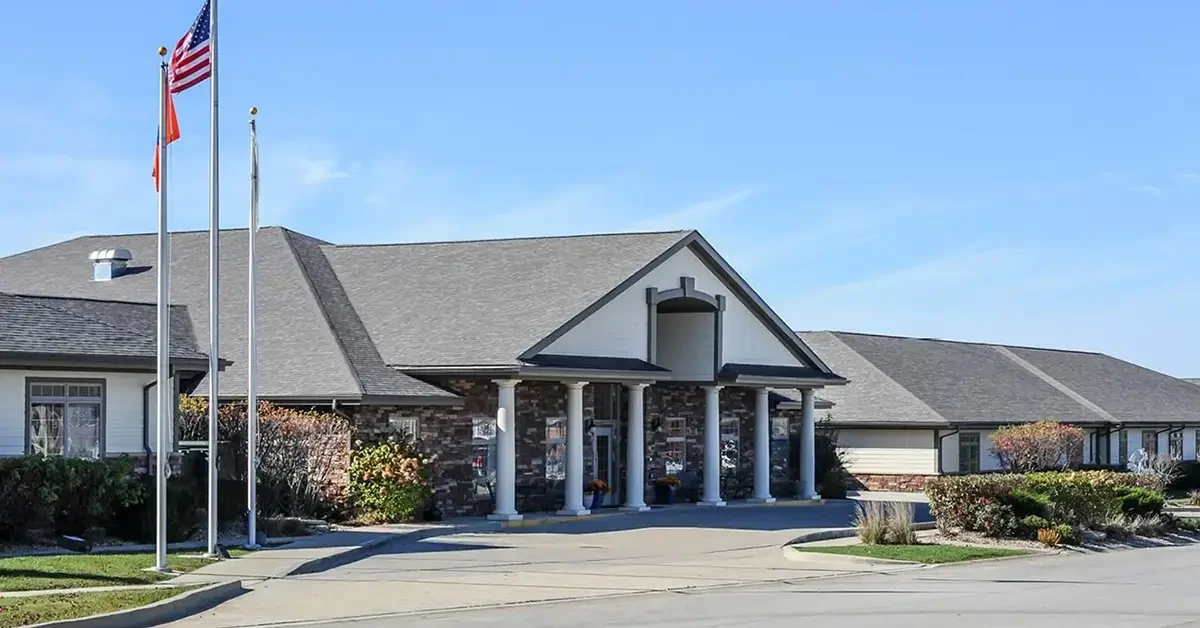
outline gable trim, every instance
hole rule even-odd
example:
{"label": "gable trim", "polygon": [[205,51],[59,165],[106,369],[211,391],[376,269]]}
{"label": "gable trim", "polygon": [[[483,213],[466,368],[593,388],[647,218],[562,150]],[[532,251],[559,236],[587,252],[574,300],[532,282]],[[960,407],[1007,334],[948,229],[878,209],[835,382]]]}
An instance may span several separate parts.
{"label": "gable trim", "polygon": [[[518,359],[527,360],[540,352],[579,324],[684,248],[691,247],[701,261],[735,292],[748,308],[797,359],[829,374],[833,374],[832,370],[806,345],[697,231],[693,230],[657,257],[606,294],[521,354]],[[651,336],[655,332],[652,325]]]}
{"label": "gable trim", "polygon": [[518,360],[525,361],[538,354],[554,342],[632,286],[694,240],[699,234],[695,231],[691,231],[685,236],[636,272],[627,278],[595,302],[582,310],[562,325],[519,355]]}

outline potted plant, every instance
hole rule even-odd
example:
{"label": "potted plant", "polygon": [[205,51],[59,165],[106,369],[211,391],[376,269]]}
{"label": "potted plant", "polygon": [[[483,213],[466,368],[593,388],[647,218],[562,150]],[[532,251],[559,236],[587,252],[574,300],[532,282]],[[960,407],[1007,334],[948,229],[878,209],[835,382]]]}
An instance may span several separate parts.
{"label": "potted plant", "polygon": [[677,475],[668,475],[657,480],[655,484],[656,502],[662,504],[674,504],[675,500],[676,492],[681,483]]}
{"label": "potted plant", "polygon": [[590,509],[595,510],[601,507],[604,495],[611,490],[608,484],[602,480],[597,479],[590,482],[587,486],[586,491],[590,491],[592,495]]}

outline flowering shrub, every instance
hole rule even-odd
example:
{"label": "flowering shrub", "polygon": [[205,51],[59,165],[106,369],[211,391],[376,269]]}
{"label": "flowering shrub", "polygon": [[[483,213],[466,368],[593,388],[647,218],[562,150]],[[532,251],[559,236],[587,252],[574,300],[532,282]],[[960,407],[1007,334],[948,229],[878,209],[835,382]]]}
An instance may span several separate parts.
{"label": "flowering shrub", "polygon": [[432,494],[430,481],[429,460],[422,457],[409,443],[392,440],[362,447],[354,453],[350,467],[349,493],[353,506],[365,523],[385,523],[410,521],[423,511]]}
{"label": "flowering shrub", "polygon": [[[323,517],[337,514],[344,497],[342,491],[345,484],[345,462],[349,450],[351,427],[347,418],[333,413],[278,406],[263,401],[258,407],[259,427],[256,454],[258,462],[258,510],[261,516],[310,516]],[[246,455],[247,445],[247,413],[245,404],[223,404],[218,409],[218,437],[222,445],[219,461],[223,477],[244,482],[248,476]],[[207,440],[208,404],[204,398],[185,396],[180,398],[179,409],[180,439],[186,441]]]}
{"label": "flowering shrub", "polygon": [[931,479],[925,487],[939,528],[944,531],[967,530],[996,535],[1010,534],[1015,529],[1019,516],[1038,515],[1056,523],[1080,526],[1095,526],[1107,521],[1120,510],[1119,497],[1130,488],[1146,488],[1154,480],[1143,475],[1106,471],[1081,471],[1077,472],[1015,474],[994,474],[940,477]]}
{"label": "flowering shrub", "polygon": [[657,480],[657,485],[667,487],[676,487],[680,486],[681,482],[677,475],[668,475]]}
{"label": "flowering shrub", "polygon": [[1005,426],[1000,428],[993,434],[991,451],[999,459],[1002,469],[1018,472],[1027,472],[1068,468],[1071,464],[1081,464],[1085,432],[1080,428],[1052,421],[1040,421],[1035,423]]}

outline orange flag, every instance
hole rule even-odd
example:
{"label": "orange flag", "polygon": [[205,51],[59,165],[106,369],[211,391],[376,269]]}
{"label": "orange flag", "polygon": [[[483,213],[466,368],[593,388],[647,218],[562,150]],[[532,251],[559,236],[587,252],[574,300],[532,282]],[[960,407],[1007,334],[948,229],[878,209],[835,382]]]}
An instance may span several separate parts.
{"label": "orange flag", "polygon": [[[166,143],[168,144],[180,138],[180,131],[171,95],[168,93],[166,97],[167,121],[167,127]],[[155,190],[159,190],[159,170],[160,158],[158,142],[156,140],[156,146],[153,170],[153,175],[155,182]]]}

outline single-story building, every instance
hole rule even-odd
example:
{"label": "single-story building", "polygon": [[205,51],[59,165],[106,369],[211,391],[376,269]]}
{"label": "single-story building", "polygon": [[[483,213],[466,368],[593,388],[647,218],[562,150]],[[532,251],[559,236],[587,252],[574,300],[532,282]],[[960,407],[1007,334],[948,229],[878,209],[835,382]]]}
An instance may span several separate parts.
{"label": "single-story building", "polygon": [[940,474],[999,469],[999,461],[990,451],[990,437],[999,426],[1049,419],[1081,426],[1087,434],[1082,455],[1084,463],[1107,465],[1125,464],[1130,454],[1142,448],[1149,454],[1164,454],[1195,461],[1200,442],[1200,386],[1100,353],[829,331],[799,332],[799,336],[834,370],[852,383],[822,392],[835,406],[825,415],[848,459],[849,470],[859,483],[872,489],[919,490],[927,479]]}
{"label": "single-story building", "polygon": [[[110,300],[36,296],[0,292],[0,457],[29,454],[62,455],[93,458],[126,454],[148,460],[156,447],[156,306]],[[208,371],[208,356],[198,348],[186,306],[172,307],[171,387],[178,392],[191,392]]]}
{"label": "single-story building", "polygon": [[[259,397],[282,404],[324,407],[351,417],[358,439],[370,440],[403,431],[435,453],[435,496],[445,515],[484,514],[513,519],[522,510],[557,509],[566,515],[588,512],[582,499],[585,482],[599,478],[615,488],[606,498],[631,510],[645,510],[655,479],[675,474],[696,491],[699,503],[720,506],[728,496],[767,500],[780,491],[791,491],[787,439],[794,423],[801,438],[799,496],[814,497],[813,446],[817,389],[845,384],[783,321],[699,233],[691,231],[384,245],[338,245],[282,228],[263,228],[257,234]],[[83,237],[0,259],[0,288],[51,296],[153,303],[155,298],[156,250],[154,233]],[[221,399],[243,399],[246,394],[248,231],[221,231],[221,354],[233,363],[218,380]],[[208,233],[184,232],[170,236],[171,302],[185,305],[200,346],[208,346]],[[129,253],[118,267],[93,268],[93,252],[120,248]]]}

